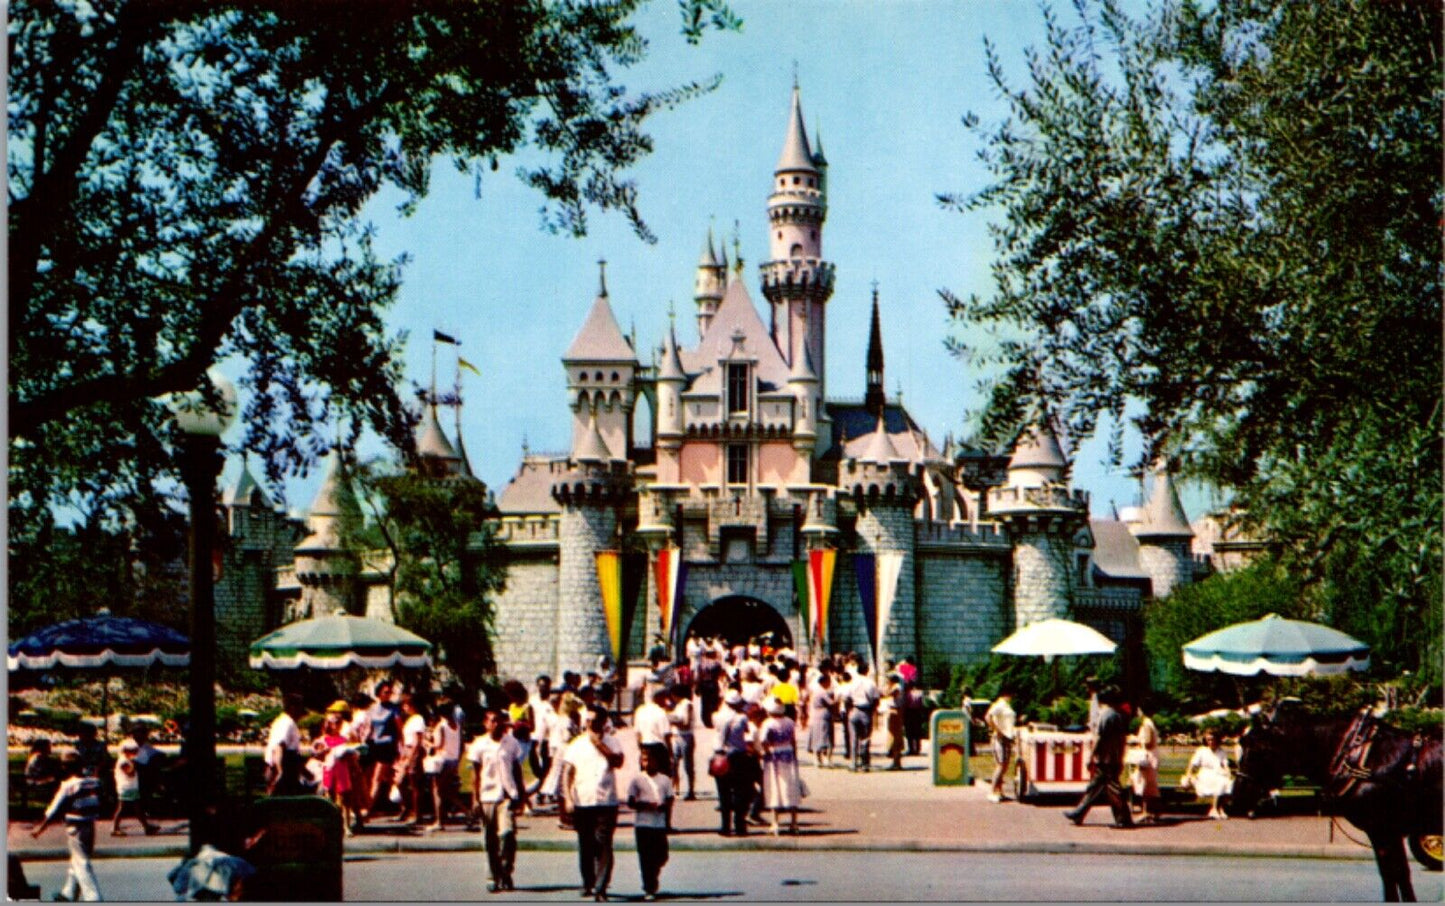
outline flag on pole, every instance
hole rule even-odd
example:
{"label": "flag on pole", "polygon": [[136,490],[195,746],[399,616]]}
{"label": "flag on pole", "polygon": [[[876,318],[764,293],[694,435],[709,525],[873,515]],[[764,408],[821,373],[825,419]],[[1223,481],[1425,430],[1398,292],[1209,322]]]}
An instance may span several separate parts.
{"label": "flag on pole", "polygon": [[680,608],[686,579],[686,566],[683,560],[681,550],[673,545],[658,551],[654,565],[654,574],[656,582],[660,621],[660,633],[667,644],[672,644],[678,608]]}
{"label": "flag on pole", "polygon": [[809,586],[810,616],[813,622],[814,630],[813,636],[820,648],[826,650],[828,639],[828,626],[829,606],[837,555],[836,550],[826,549],[809,551]]}
{"label": "flag on pole", "polygon": [[459,368],[465,369],[480,377],[481,373],[478,368],[463,358],[458,357],[457,362]]}
{"label": "flag on pole", "polygon": [[796,600],[796,605],[801,615],[800,623],[804,636],[810,643],[814,636],[812,628],[808,573],[808,561],[794,561],[792,565],[792,570]]}
{"label": "flag on pole", "polygon": [[434,329],[434,342],[445,343],[458,346],[460,345],[460,341],[449,335],[438,330]]}

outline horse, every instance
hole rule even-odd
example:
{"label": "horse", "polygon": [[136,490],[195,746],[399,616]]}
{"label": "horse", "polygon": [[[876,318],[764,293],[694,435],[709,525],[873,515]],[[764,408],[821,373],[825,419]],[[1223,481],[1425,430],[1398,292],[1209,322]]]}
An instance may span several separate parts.
{"label": "horse", "polygon": [[1385,901],[1415,900],[1404,839],[1441,834],[1445,799],[1442,788],[1441,727],[1424,734],[1409,733],[1383,723],[1365,711],[1351,717],[1315,718],[1277,710],[1257,717],[1240,738],[1241,755],[1234,785],[1235,807],[1251,814],[1262,798],[1281,784],[1285,773],[1305,777],[1322,788],[1329,812],[1344,818],[1367,835],[1373,849],[1383,885]]}

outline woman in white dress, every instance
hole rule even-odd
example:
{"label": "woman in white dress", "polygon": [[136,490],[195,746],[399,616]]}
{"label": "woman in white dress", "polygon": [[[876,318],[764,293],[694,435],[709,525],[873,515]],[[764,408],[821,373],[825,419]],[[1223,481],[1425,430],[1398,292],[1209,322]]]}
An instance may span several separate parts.
{"label": "woman in white dress", "polygon": [[1204,732],[1204,744],[1196,750],[1180,782],[1180,786],[1192,786],[1198,796],[1211,799],[1211,808],[1207,817],[1223,821],[1227,816],[1221,806],[1221,800],[1231,794],[1233,779],[1228,757],[1222,746],[1222,738],[1219,731],[1211,729]]}
{"label": "woman in white dress", "polygon": [[1148,824],[1158,823],[1160,792],[1158,784],[1159,748],[1160,733],[1153,721],[1141,707],[1139,713],[1141,724],[1135,736],[1136,747],[1126,756],[1134,765],[1132,784],[1134,794],[1142,803],[1143,823]]}
{"label": "woman in white dress", "polygon": [[801,784],[796,753],[796,730],[794,722],[785,716],[784,706],[774,698],[768,701],[768,717],[759,728],[757,738],[762,757],[763,806],[773,810],[772,834],[776,836],[779,832],[780,813],[786,809],[791,815],[790,834],[797,834],[797,811],[801,798]]}

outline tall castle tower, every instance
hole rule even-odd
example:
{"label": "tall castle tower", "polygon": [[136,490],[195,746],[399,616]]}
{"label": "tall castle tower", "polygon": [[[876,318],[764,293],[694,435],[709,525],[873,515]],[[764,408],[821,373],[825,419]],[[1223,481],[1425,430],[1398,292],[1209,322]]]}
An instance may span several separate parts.
{"label": "tall castle tower", "polygon": [[1185,515],[1166,463],[1162,460],[1155,464],[1147,478],[1150,485],[1140,521],[1129,526],[1139,544],[1140,563],[1150,576],[1153,594],[1157,599],[1167,596],[1175,586],[1192,582],[1191,542],[1194,534]]}
{"label": "tall castle tower", "polygon": [[1008,526],[1013,541],[1015,622],[1017,629],[1046,618],[1068,617],[1076,584],[1072,559],[1074,534],[1088,521],[1088,495],[1068,488],[1066,474],[1069,465],[1051,428],[1045,423],[1025,431],[1017,441],[1009,463],[1007,485],[990,490],[988,497],[990,513]]}
{"label": "tall castle tower", "polygon": [[694,297],[697,309],[697,322],[699,339],[705,334],[725,294],[727,278],[727,267],[725,251],[721,258],[717,255],[711,228],[709,228],[706,241],[697,268],[695,282]]}
{"label": "tall castle tower", "polygon": [[[804,126],[799,90],[795,83],[783,149],[774,172],[773,189],[768,202],[770,260],[761,263],[762,290],[771,307],[771,331],[774,342],[790,367],[806,354],[819,381],[818,400],[826,399],[825,307],[834,289],[834,266],[823,259],[822,232],[827,213],[825,184],[827,164],[821,153],[812,152]],[[830,435],[825,415],[819,412],[819,450],[828,447]]]}
{"label": "tall castle tower", "polygon": [[603,269],[599,273],[599,292],[583,324],[562,359],[566,372],[569,400],[573,413],[572,450],[576,452],[594,430],[599,433],[609,454],[619,459],[629,458],[633,447],[632,426],[637,397],[637,374],[639,366],[635,351],[623,334],[611,308]]}

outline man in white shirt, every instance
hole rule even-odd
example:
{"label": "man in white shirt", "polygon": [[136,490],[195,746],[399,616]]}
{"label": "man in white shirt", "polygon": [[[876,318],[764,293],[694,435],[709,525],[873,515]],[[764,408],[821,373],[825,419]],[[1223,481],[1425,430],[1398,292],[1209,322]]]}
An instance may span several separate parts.
{"label": "man in white shirt", "polygon": [[523,750],[521,745],[508,731],[507,713],[490,707],[484,714],[484,733],[470,744],[466,758],[473,764],[473,808],[480,813],[484,829],[484,840],[491,878],[489,892],[515,889],[512,876],[517,851],[515,813],[525,807],[527,799],[521,769]]}
{"label": "man in white shirt", "polygon": [[300,753],[300,731],[295,719],[305,712],[300,694],[288,693],[283,698],[283,711],[274,719],[269,731],[264,757],[266,767],[267,791],[270,796],[294,795],[300,792],[300,773],[303,763]]}
{"label": "man in white shirt", "polygon": [[396,764],[397,785],[402,791],[402,811],[395,820],[402,823],[409,822],[415,827],[420,827],[421,811],[421,790],[425,780],[423,761],[427,728],[427,722],[414,695],[404,693],[401,697],[401,710],[404,720],[402,728],[402,750]]}
{"label": "man in white shirt", "polygon": [[605,901],[613,865],[613,836],[616,828],[619,799],[615,771],[623,765],[622,747],[615,736],[609,734],[606,716],[598,713],[589,721],[586,731],[568,745],[562,756],[564,761],[562,780],[563,807],[571,816],[579,843],[579,863],[583,884],[582,896],[592,895],[597,902]]}
{"label": "man in white shirt", "polygon": [[882,694],[868,673],[868,665],[859,663],[855,677],[849,688],[848,694],[851,707],[849,718],[853,739],[853,771],[870,771],[870,744],[874,711]]}
{"label": "man in white shirt", "polygon": [[1003,802],[1003,785],[1012,756],[1015,736],[1016,715],[1011,705],[1012,691],[1009,687],[1005,686],[1000,689],[998,697],[985,714],[984,721],[991,734],[991,745],[996,767],[992,780],[989,798],[991,802]]}
{"label": "man in white shirt", "polygon": [[639,747],[650,748],[664,773],[670,773],[670,760],[672,728],[668,713],[670,705],[670,693],[665,689],[658,689],[652,693],[651,700],[638,707],[634,712],[633,719]]}
{"label": "man in white shirt", "polygon": [[555,711],[550,702],[552,682],[550,676],[544,674],[537,677],[535,694],[529,699],[535,722],[532,734],[534,744],[531,749],[530,756],[533,775],[538,779],[545,777],[550,769],[552,760],[555,756],[550,747],[550,737],[552,733],[552,724],[556,719]]}

